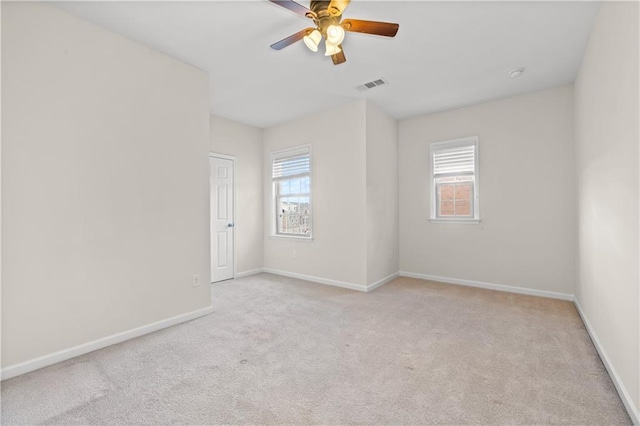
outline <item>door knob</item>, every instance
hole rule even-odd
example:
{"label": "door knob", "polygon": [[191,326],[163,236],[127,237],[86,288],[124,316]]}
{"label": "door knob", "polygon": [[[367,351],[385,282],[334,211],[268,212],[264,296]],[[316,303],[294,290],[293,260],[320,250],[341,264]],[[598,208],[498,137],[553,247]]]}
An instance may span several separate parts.
{"label": "door knob", "polygon": [[230,228],[234,227],[234,223],[228,223],[228,227]]}

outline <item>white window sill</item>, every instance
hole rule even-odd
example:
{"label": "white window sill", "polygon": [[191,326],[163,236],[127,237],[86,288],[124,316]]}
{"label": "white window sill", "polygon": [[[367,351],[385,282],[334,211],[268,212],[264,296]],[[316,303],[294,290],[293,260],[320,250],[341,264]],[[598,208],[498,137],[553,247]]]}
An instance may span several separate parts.
{"label": "white window sill", "polygon": [[429,222],[434,223],[460,224],[478,224],[480,223],[480,219],[445,219],[439,218],[437,219],[429,219]]}
{"label": "white window sill", "polygon": [[310,236],[304,236],[284,235],[273,234],[269,236],[269,238],[274,239],[291,240],[307,242],[312,242],[314,237]]}

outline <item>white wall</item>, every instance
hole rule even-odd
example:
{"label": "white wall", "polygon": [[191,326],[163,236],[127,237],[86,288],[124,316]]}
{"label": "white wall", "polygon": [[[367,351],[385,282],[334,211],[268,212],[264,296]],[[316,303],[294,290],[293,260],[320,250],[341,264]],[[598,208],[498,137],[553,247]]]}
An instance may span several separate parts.
{"label": "white wall", "polygon": [[[366,285],[367,268],[366,231],[365,215],[366,201],[365,101],[358,101],[341,107],[309,116],[284,124],[263,130],[264,220],[264,268],[304,275],[359,286]],[[272,151],[305,144],[312,145],[312,224],[314,237],[312,241],[298,240],[270,236],[272,231],[270,157]]]}
{"label": "white wall", "polygon": [[2,362],[5,367],[174,316],[210,306],[210,286],[192,287],[192,274],[199,273],[205,283],[209,278],[208,209],[208,79],[205,73],[42,3],[23,2],[2,4],[2,247]]}
{"label": "white wall", "polygon": [[576,176],[578,200],[577,219],[577,274],[576,297],[584,316],[621,384],[633,405],[637,422],[640,403],[640,373],[639,252],[639,119],[639,31],[638,27],[639,9],[637,2],[604,2],[601,7],[575,84],[575,134]]}
{"label": "white wall", "polygon": [[[573,133],[572,87],[566,86],[437,114],[402,121],[399,126],[400,212],[400,268],[402,272],[524,288],[538,291],[573,294],[574,270],[574,236]],[[479,205],[481,222],[477,224],[446,224],[429,222],[430,189],[429,182],[429,143],[466,137],[479,136]]]}
{"label": "white wall", "polygon": [[366,108],[366,177],[367,191],[366,195],[367,241],[367,284],[372,284],[399,272],[399,265],[398,178],[398,124],[396,120],[367,101]]}
{"label": "white wall", "polygon": [[236,275],[241,274],[263,268],[263,237],[262,162],[262,130],[257,128],[220,117],[211,115],[210,120],[210,149],[211,153],[224,154],[236,157],[236,190],[235,235]]}

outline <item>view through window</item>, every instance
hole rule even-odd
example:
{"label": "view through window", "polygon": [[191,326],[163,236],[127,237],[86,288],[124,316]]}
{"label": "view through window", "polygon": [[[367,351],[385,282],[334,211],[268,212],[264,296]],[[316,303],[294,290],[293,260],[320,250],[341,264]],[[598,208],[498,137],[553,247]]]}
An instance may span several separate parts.
{"label": "view through window", "polygon": [[272,156],[272,166],[273,194],[275,210],[275,235],[311,237],[311,192],[310,169],[310,151],[307,146],[290,150],[274,152]]}

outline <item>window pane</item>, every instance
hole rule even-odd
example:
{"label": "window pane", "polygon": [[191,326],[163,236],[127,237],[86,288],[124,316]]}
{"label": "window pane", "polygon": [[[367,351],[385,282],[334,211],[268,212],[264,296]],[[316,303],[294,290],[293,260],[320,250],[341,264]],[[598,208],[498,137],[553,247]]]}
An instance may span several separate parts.
{"label": "window pane", "polygon": [[466,176],[459,180],[457,176],[452,177],[438,178],[436,181],[439,199],[437,201],[437,216],[442,217],[468,217],[473,216],[472,208],[473,194],[473,182]]}
{"label": "window pane", "polygon": [[440,194],[441,200],[447,200],[445,201],[453,200],[455,192],[454,191],[454,186],[452,185],[442,185],[440,188]]}
{"label": "window pane", "polygon": [[286,195],[291,193],[290,188],[290,182],[289,180],[285,180],[283,181],[279,181],[277,184],[279,188],[278,189],[278,193],[282,195]]}
{"label": "window pane", "polygon": [[276,182],[278,194],[280,195],[299,194],[306,194],[310,193],[310,179],[308,176],[304,176],[304,177],[282,180]]}
{"label": "window pane", "polygon": [[471,183],[462,183],[461,184],[457,184],[455,187],[455,197],[456,201],[459,200],[470,200]]}
{"label": "window pane", "polygon": [[300,178],[301,182],[301,193],[310,193],[310,180],[309,176],[304,177]]}
{"label": "window pane", "polygon": [[277,232],[281,234],[304,235],[310,235],[310,205],[308,196],[280,196],[277,207],[278,211]]}
{"label": "window pane", "polygon": [[292,194],[296,194],[301,192],[301,180],[300,178],[296,178],[289,181],[290,183],[290,193]]}
{"label": "window pane", "polygon": [[458,216],[471,216],[470,203],[467,199],[467,201],[455,201],[455,215]]}
{"label": "window pane", "polygon": [[440,215],[443,216],[453,216],[454,214],[454,202],[452,201],[441,201],[440,206]]}

